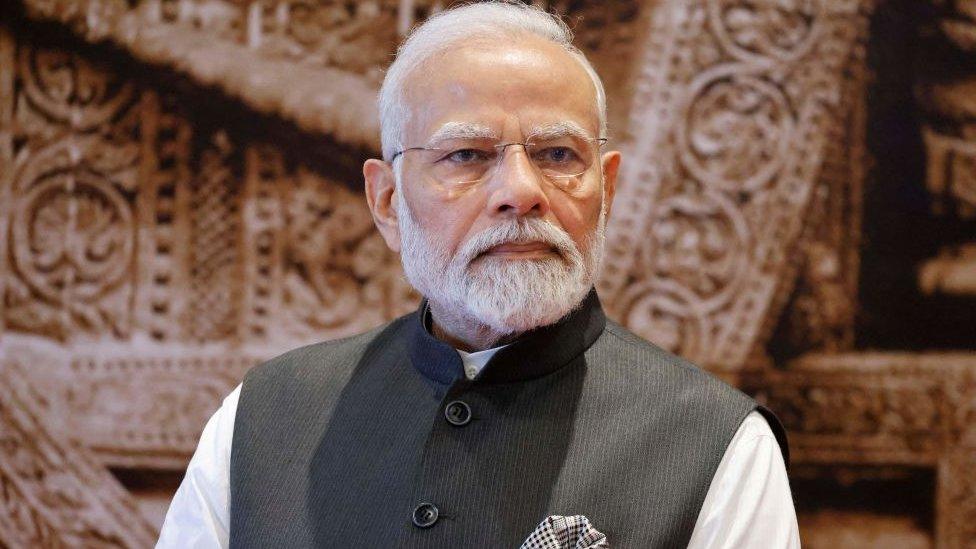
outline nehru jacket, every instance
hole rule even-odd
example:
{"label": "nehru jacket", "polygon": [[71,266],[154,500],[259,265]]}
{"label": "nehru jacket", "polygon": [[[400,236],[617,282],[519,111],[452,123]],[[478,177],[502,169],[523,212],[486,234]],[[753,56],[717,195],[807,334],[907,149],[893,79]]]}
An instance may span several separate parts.
{"label": "nehru jacket", "polygon": [[714,473],[743,418],[757,410],[765,416],[786,457],[786,435],[776,418],[746,395],[691,364],[651,344],[606,319],[594,290],[581,305],[557,323],[531,331],[497,352],[474,380],[466,379],[457,350],[432,336],[425,322],[425,302],[418,311],[365,334],[296,349],[250,370],[242,384],[230,456],[230,547],[362,547],[379,548],[516,547],[548,515],[583,515],[606,537],[611,547],[686,547]]}

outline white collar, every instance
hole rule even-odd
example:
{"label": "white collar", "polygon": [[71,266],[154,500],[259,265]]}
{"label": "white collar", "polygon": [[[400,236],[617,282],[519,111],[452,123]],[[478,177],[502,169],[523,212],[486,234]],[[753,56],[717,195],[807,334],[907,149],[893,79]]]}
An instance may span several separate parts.
{"label": "white collar", "polygon": [[470,380],[474,379],[480,372],[496,352],[507,346],[504,345],[471,353],[458,349],[457,350],[461,358],[464,368],[465,376]]}

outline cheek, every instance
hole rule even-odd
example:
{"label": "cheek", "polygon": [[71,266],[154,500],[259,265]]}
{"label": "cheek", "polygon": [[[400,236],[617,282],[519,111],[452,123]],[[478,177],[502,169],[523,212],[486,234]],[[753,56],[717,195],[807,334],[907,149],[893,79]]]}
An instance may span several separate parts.
{"label": "cheek", "polygon": [[478,231],[478,217],[480,210],[462,202],[431,201],[423,206],[425,209],[423,215],[422,225],[429,238],[437,247],[453,257],[464,242]]}
{"label": "cheek", "polygon": [[576,197],[570,198],[565,195],[550,200],[551,209],[559,224],[578,244],[583,243],[597,227],[601,210],[601,195],[597,193],[589,193],[583,197]]}

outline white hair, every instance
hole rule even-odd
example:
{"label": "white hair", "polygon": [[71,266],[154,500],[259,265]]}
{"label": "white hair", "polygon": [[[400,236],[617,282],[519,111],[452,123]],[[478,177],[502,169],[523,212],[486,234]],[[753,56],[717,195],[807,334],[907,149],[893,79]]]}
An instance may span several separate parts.
{"label": "white hair", "polygon": [[528,35],[538,36],[560,46],[578,60],[591,79],[595,88],[599,122],[600,136],[605,136],[607,128],[606,99],[604,87],[598,74],[582,52],[572,44],[573,33],[562,19],[539,8],[512,0],[495,0],[486,2],[468,4],[439,12],[417,27],[400,46],[395,59],[387,70],[379,95],[379,109],[383,158],[388,161],[403,147],[403,129],[409,115],[403,92],[407,78],[427,61],[458,41],[470,41],[474,39],[510,39]]}

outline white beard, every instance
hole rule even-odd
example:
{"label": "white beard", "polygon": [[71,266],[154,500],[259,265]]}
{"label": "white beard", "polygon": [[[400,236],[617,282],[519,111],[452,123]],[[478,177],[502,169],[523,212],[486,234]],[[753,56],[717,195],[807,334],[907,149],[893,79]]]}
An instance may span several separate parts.
{"label": "white beard", "polygon": [[[438,309],[451,316],[486,327],[498,334],[516,334],[556,322],[580,304],[599,273],[604,249],[606,212],[602,205],[597,227],[587,239],[585,251],[581,252],[565,231],[539,218],[514,218],[480,232],[463,244],[452,258],[415,222],[397,184],[398,213],[401,247],[401,261],[408,281]],[[551,245],[559,254],[540,259],[503,259],[481,254],[493,247],[504,243],[540,241]]]}

